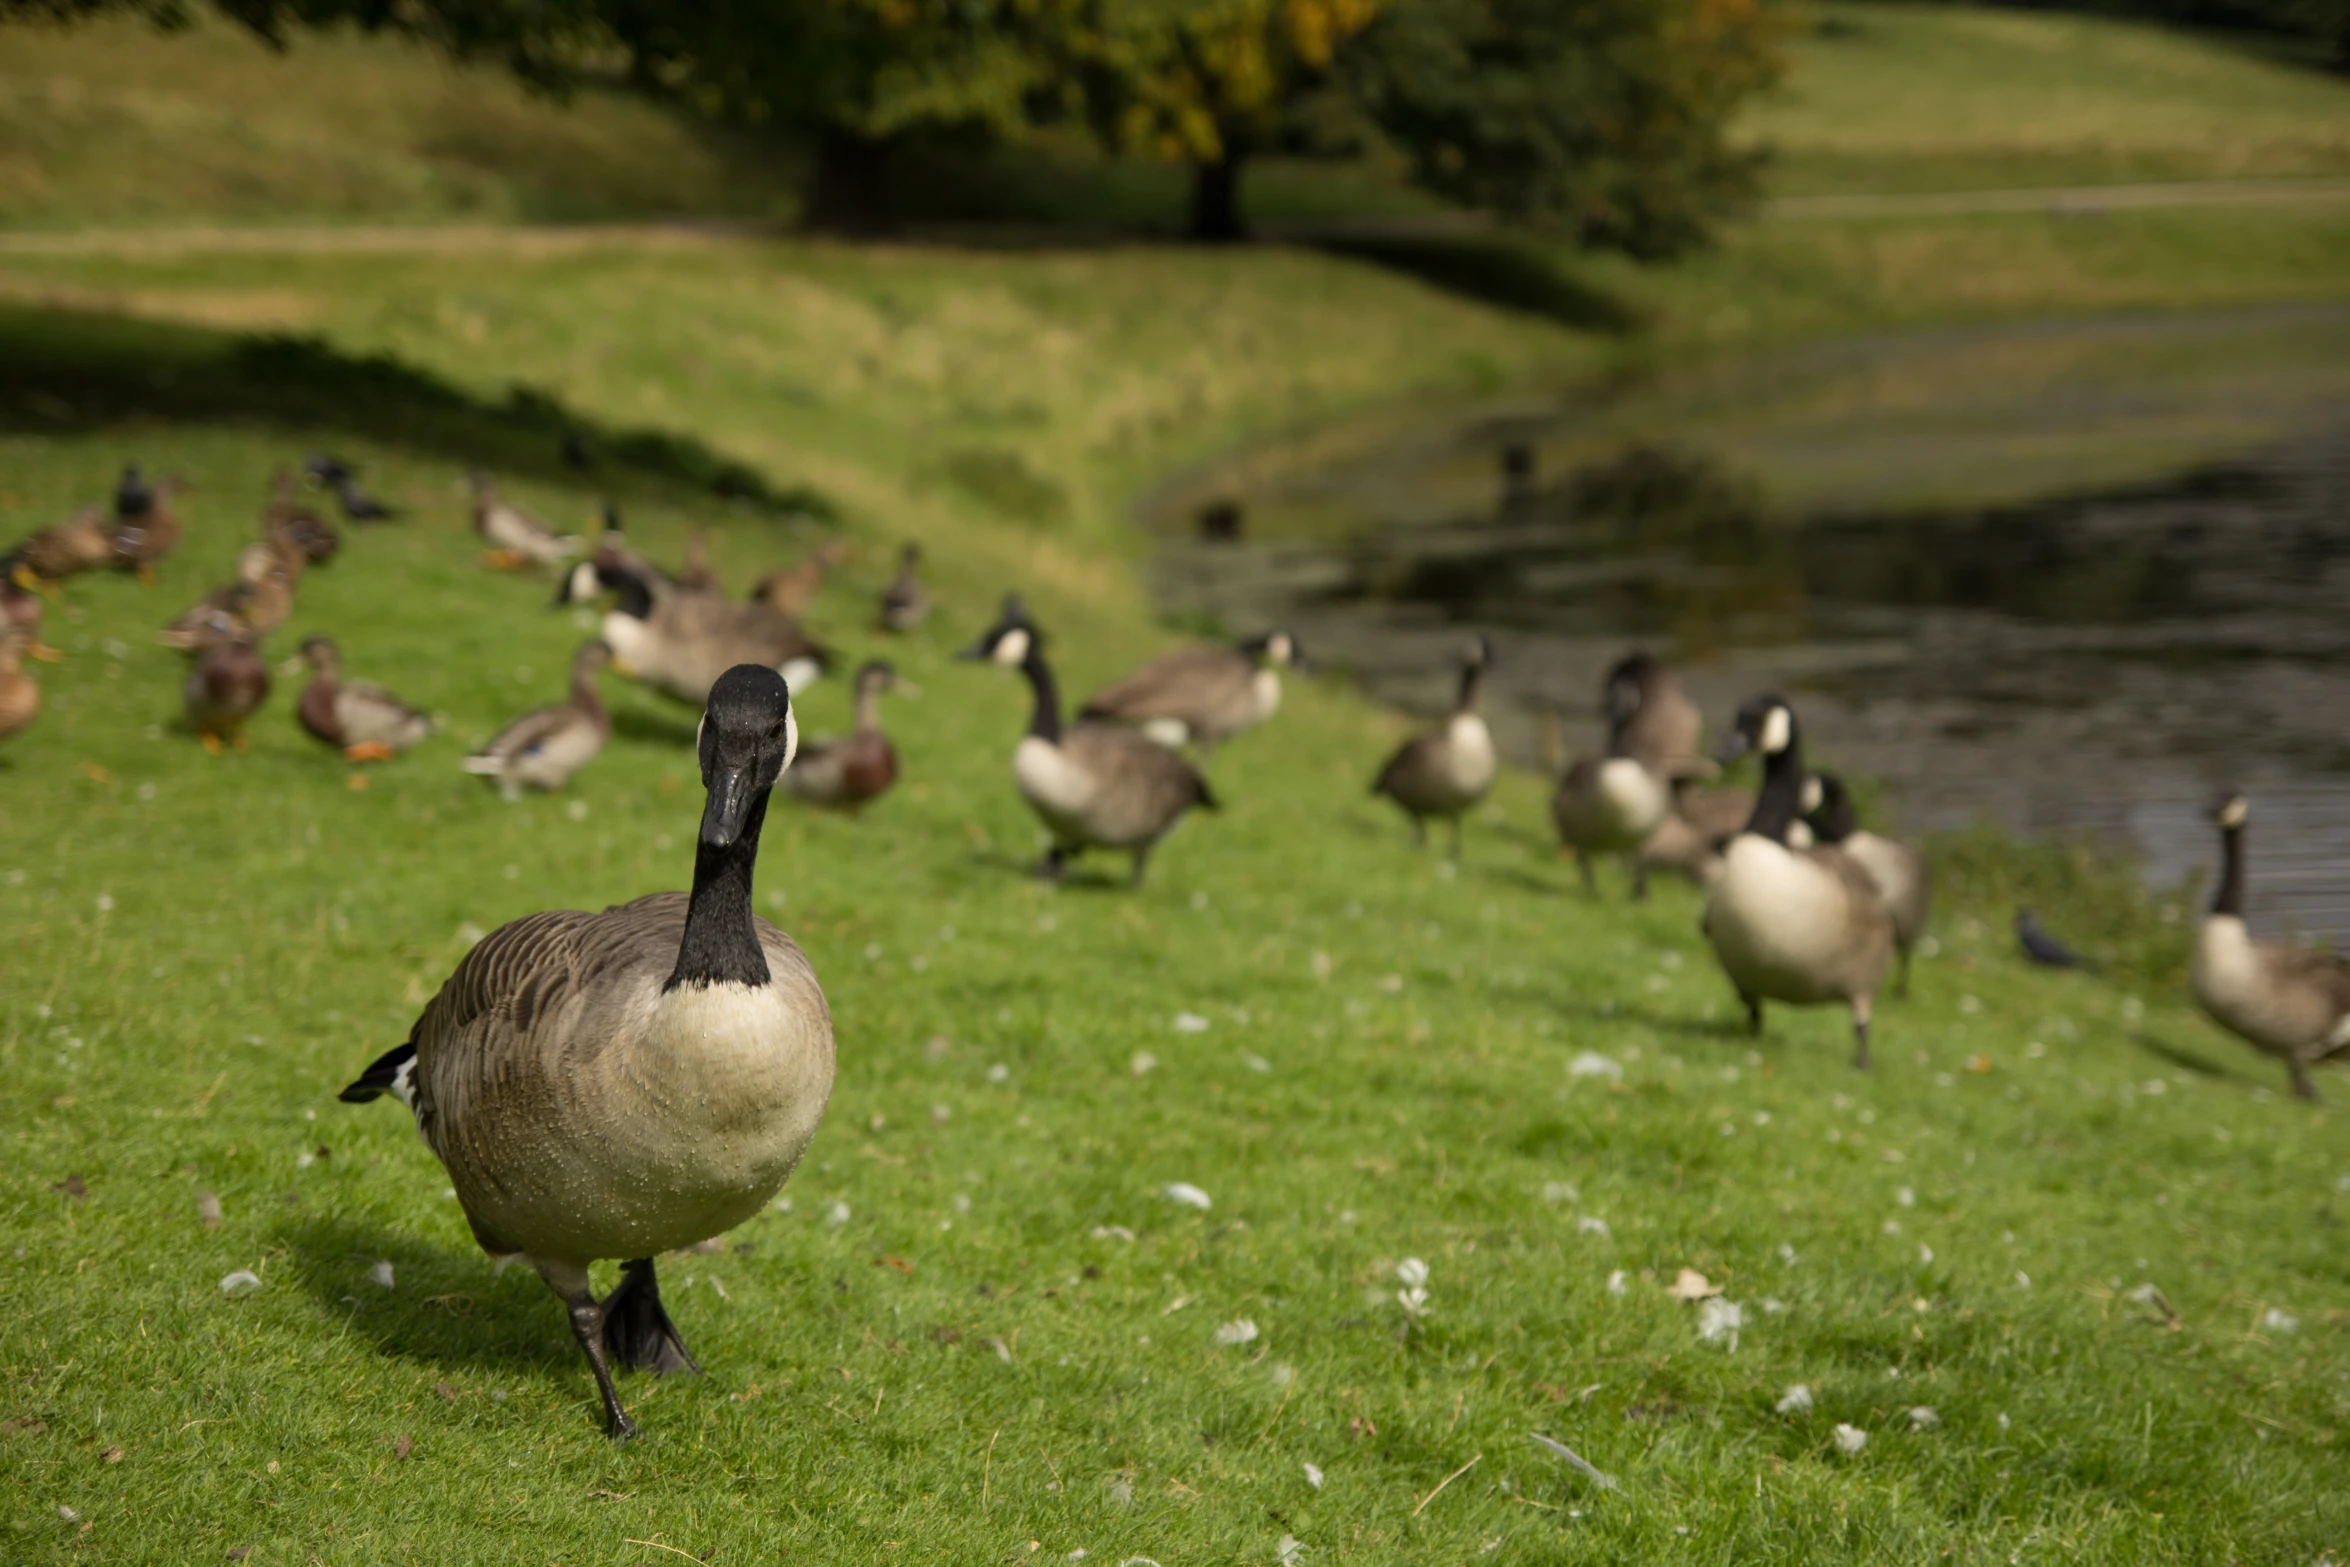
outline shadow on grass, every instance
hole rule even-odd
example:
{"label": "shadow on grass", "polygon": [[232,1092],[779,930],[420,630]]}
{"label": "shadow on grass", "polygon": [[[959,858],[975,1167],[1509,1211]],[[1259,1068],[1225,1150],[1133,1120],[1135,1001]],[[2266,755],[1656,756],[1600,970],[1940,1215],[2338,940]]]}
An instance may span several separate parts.
{"label": "shadow on grass", "polygon": [[[328,1313],[383,1352],[436,1366],[503,1367],[559,1375],[574,1367],[579,1356],[560,1305],[527,1266],[499,1276],[481,1253],[456,1254],[405,1233],[332,1216],[287,1221],[273,1238],[284,1247],[294,1279]],[[395,1288],[387,1291],[369,1276],[378,1261],[392,1264]]]}
{"label": "shadow on grass", "polygon": [[647,709],[614,706],[611,710],[612,733],[620,737],[690,751],[697,741],[697,720]]}
{"label": "shadow on grass", "polygon": [[2151,1055],[2176,1068],[2213,1080],[2233,1080],[2257,1084],[2260,1080],[2238,1069],[2222,1065],[2145,1031],[2132,1034],[2132,1042]]}
{"label": "shadow on grass", "polygon": [[488,401],[388,355],[349,356],[314,338],[246,334],[76,310],[0,306],[0,430],[50,434],[103,428],[134,420],[194,423],[263,422],[414,447],[471,465],[550,476],[563,473],[567,446],[604,479],[681,486],[769,513],[834,520],[838,511],[824,494],[805,487],[774,488],[759,472],[694,440],[662,431],[605,427],[568,409],[550,393],[516,384],[501,403]]}
{"label": "shadow on grass", "polygon": [[1539,247],[1513,239],[1383,236],[1334,238],[1313,241],[1314,248],[1407,275],[1428,286],[1503,309],[1540,316],[1573,329],[1615,336],[1631,335],[1647,324],[1643,315],[1628,303],[1571,275]]}

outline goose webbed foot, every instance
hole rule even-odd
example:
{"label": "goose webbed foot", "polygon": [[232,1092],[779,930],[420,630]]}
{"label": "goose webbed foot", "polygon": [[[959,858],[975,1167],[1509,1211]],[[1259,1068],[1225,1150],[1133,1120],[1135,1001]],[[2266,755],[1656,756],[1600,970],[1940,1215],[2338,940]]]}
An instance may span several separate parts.
{"label": "goose webbed foot", "polygon": [[1871,1009],[1865,1001],[1854,1005],[1854,1030],[1856,1041],[1856,1051],[1853,1063],[1854,1070],[1865,1071],[1870,1070],[1870,1035]]}
{"label": "goose webbed foot", "polygon": [[1056,883],[1063,880],[1070,854],[1062,845],[1054,844],[1047,851],[1037,868],[1037,874],[1040,880]]}
{"label": "goose webbed foot", "polygon": [[581,1293],[565,1300],[574,1334],[590,1364],[604,1408],[608,1434],[616,1443],[633,1439],[639,1430],[620,1403],[612,1378],[605,1345],[606,1313],[585,1289]]}
{"label": "goose webbed foot", "polygon": [[1759,998],[1742,994],[1740,999],[1746,1010],[1750,1035],[1759,1036],[1763,1032],[1764,1014],[1763,1004]]}
{"label": "goose webbed foot", "polygon": [[701,1368],[684,1345],[678,1331],[667,1316],[659,1296],[653,1259],[645,1258],[624,1262],[622,1280],[601,1304],[601,1348],[622,1365],[664,1375],[680,1372],[700,1373]]}

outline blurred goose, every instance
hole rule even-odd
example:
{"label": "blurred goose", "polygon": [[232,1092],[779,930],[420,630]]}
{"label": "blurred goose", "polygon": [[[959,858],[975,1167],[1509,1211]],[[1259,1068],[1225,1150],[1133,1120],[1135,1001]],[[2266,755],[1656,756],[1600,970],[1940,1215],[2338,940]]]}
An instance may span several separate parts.
{"label": "blurred goose", "polygon": [[107,529],[105,510],[95,504],[81,508],[70,520],[35,532],[13,547],[6,558],[9,576],[22,588],[34,591],[112,562],[114,550],[114,539]]}
{"label": "blurred goose", "polygon": [[472,514],[473,529],[490,547],[483,562],[497,569],[516,570],[532,565],[555,564],[580,552],[581,544],[575,537],[558,535],[548,524],[501,497],[492,475],[480,470],[469,476],[474,495]]}
{"label": "blurred goose", "polygon": [[1591,861],[1598,855],[1622,855],[1633,862],[1635,899],[1647,896],[1648,862],[1635,854],[1670,816],[1673,769],[1686,769],[1698,736],[1695,709],[1681,696],[1677,682],[1644,654],[1636,654],[1616,664],[1603,683],[1603,710],[1609,724],[1608,746],[1603,756],[1582,758],[1566,769],[1551,797],[1551,814],[1562,845],[1573,852],[1587,892],[1597,890]]}
{"label": "blurred goose", "polygon": [[37,717],[41,703],[41,694],[36,682],[21,668],[20,659],[29,649],[30,638],[21,625],[0,620],[0,741],[6,740],[26,730]]}
{"label": "blurred goose", "polygon": [[341,547],[341,535],[326,519],[302,503],[294,470],[281,467],[273,476],[271,495],[261,518],[263,538],[300,560],[299,570],[331,560]]}
{"label": "blurred goose", "polygon": [[1162,655],[1085,702],[1079,717],[1134,725],[1164,745],[1196,744],[1205,759],[1217,744],[1268,720],[1278,708],[1282,693],[1280,671],[1302,663],[1297,641],[1286,631],[1276,630],[1229,645],[1184,647]]}
{"label": "blurred goose", "polygon": [[1043,654],[1043,637],[1015,598],[1008,598],[998,623],[958,657],[1021,670],[1035,699],[1031,724],[1014,751],[1013,771],[1020,793],[1049,830],[1053,842],[1039,871],[1049,879],[1058,879],[1071,859],[1090,848],[1125,850],[1133,854],[1131,885],[1141,885],[1152,850],[1190,808],[1220,809],[1205,779],[1180,755],[1126,728],[1091,720],[1063,728],[1056,683]]}
{"label": "blurred goose", "polygon": [[[478,1243],[493,1256],[525,1259],[561,1301],[596,1382],[609,1435],[625,1440],[637,1430],[616,1394],[612,1364],[663,1373],[700,1370],[661,1302],[654,1258],[711,1238],[761,1212],[792,1173],[816,1132],[830,1095],[835,1063],[831,1017],[815,973],[794,941],[752,913],[753,878],[771,787],[791,763],[797,732],[786,685],[768,668],[731,669],[715,684],[697,741],[705,795],[691,893],[661,892],[598,912],[538,912],[498,928],[468,951],[399,1046],[375,1061],[340,1097],[350,1103],[397,1096],[446,1170]],[[588,1269],[599,1259],[622,1259],[621,1282],[599,1302]]]}
{"label": "blurred goose", "polygon": [[1611,668],[1606,679],[1605,698],[1608,714],[1625,713],[1625,753],[1638,757],[1660,776],[1712,777],[1717,767],[1702,754],[1703,715],[1685,693],[1677,674],[1645,651],[1634,651]]}
{"label": "blurred goose", "polygon": [[919,544],[909,541],[902,548],[898,574],[882,591],[879,597],[879,623],[883,629],[903,635],[918,630],[930,613],[931,601],[917,574],[922,554]]}
{"label": "blurred goose", "polygon": [[813,804],[857,810],[890,789],[900,771],[897,756],[879,720],[879,697],[899,685],[895,669],[887,662],[875,660],[861,667],[854,679],[855,727],[847,736],[811,738],[802,743],[796,763],[782,780],[786,791]]}
{"label": "blurred goose", "polygon": [[111,527],[112,563],[120,570],[134,572],[149,586],[155,581],[154,566],[179,546],[184,534],[184,523],[172,503],[189,488],[182,480],[170,474],[149,486],[136,466],[126,467],[118,484]]}
{"label": "blurred goose", "polygon": [[2263,1052],[2284,1060],[2293,1094],[2312,1101],[2319,1097],[2308,1066],[2350,1050],[2350,972],[2334,956],[2291,945],[2252,938],[2245,922],[2243,829],[2249,813],[2245,796],[2232,792],[2219,796],[2210,812],[2222,839],[2221,877],[2211,908],[2201,926],[2189,973],[2196,1001],[2214,1021]]}
{"label": "blurred goose", "polygon": [[849,548],[838,540],[821,542],[807,557],[793,566],[772,571],[760,579],[752,594],[753,600],[789,617],[798,618],[812,606],[829,570],[847,560]]}
{"label": "blurred goose", "polygon": [[730,601],[716,594],[687,592],[654,581],[624,564],[583,563],[573,569],[568,589],[575,599],[608,591],[616,595],[615,605],[602,619],[602,633],[619,672],[685,702],[701,705],[718,676],[738,663],[754,663],[778,670],[794,689],[803,689],[829,667],[830,653],[801,630],[796,622],[761,603]]}
{"label": "blurred goose", "polygon": [[239,553],[237,579],[212,591],[173,620],[158,637],[163,645],[187,651],[200,651],[224,641],[240,639],[257,641],[276,629],[292,613],[293,593],[289,573],[294,569],[283,552],[267,544],[251,544]]}
{"label": "blurred goose", "polygon": [[1821,771],[1808,782],[1806,820],[1817,843],[1839,847],[1868,874],[1893,919],[1900,974],[1895,993],[1907,998],[1913,948],[1924,932],[1931,910],[1931,871],[1921,853],[1908,844],[1867,831],[1859,826],[1856,807],[1839,774]]}
{"label": "blurred goose", "polygon": [[572,658],[569,700],[532,710],[513,721],[461,764],[465,772],[495,779],[505,800],[518,799],[525,785],[549,791],[563,787],[574,774],[598,756],[609,738],[611,721],[597,691],[596,674],[611,661],[611,649],[600,641],[583,643]]}
{"label": "blurred goose", "polygon": [[204,647],[194,661],[182,689],[186,715],[207,750],[218,756],[229,743],[240,753],[248,749],[244,725],[266,699],[271,685],[270,672],[249,628],[237,626]]}
{"label": "blurred goose", "polygon": [[1453,859],[1461,854],[1461,816],[1489,792],[1498,776],[1498,759],[1489,731],[1478,710],[1483,679],[1495,660],[1491,640],[1481,635],[1473,640],[1463,666],[1455,709],[1446,722],[1405,742],[1387,761],[1374,782],[1371,794],[1391,798],[1411,819],[1417,844],[1425,846],[1427,816],[1451,821]]}
{"label": "blurred goose", "polygon": [[1638,851],[1639,862],[1649,869],[1679,873],[1703,888],[1710,888],[1718,878],[1722,867],[1722,849],[1752,815],[1756,798],[1752,790],[1725,787],[1697,788],[1692,777],[1681,776],[1671,779],[1671,811]]}
{"label": "blurred goose", "polygon": [[1765,694],[1741,707],[1727,758],[1751,747],[1762,755],[1763,781],[1751,819],[1725,848],[1723,870],[1707,902],[1702,929],[1745,1006],[1754,1032],[1761,1032],[1765,1000],[1802,1005],[1841,1002],[1851,1009],[1856,1040],[1855,1068],[1868,1068],[1872,1002],[1893,960],[1893,919],[1862,867],[1837,848],[1793,848],[1788,840],[1802,809],[1805,778],[1795,714],[1782,698]]}
{"label": "blurred goose", "polygon": [[430,717],[408,706],[378,684],[342,678],[339,648],[331,637],[313,634],[302,642],[299,654],[312,673],[296,704],[297,719],[305,730],[322,742],[340,748],[348,761],[388,760],[427,737],[435,728]]}

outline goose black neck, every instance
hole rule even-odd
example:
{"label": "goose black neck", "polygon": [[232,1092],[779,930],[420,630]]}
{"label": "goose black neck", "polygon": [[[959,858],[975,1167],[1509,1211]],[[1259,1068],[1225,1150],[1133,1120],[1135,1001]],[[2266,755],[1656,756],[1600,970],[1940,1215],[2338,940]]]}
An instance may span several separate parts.
{"label": "goose black neck", "polygon": [[1029,735],[1055,745],[1061,740],[1062,730],[1056,682],[1040,648],[1033,639],[1020,667],[1032,686],[1035,701]]}
{"label": "goose black neck", "polygon": [[2236,825],[2222,827],[2222,874],[2211,908],[2211,914],[2241,918],[2243,913],[2243,867],[2242,826]]}
{"label": "goose black neck", "polygon": [[752,881],[769,794],[761,793],[753,802],[739,836],[724,848],[698,842],[694,880],[676,965],[663,990],[667,992],[688,984],[704,987],[720,983],[765,986],[771,975],[753,922]]}
{"label": "goose black neck", "polygon": [[1786,746],[1764,758],[1762,785],[1745,831],[1785,845],[1789,828],[1801,816],[1804,774],[1799,741],[1792,736]]}
{"label": "goose black neck", "polygon": [[1456,714],[1467,714],[1476,711],[1485,669],[1481,662],[1472,662],[1464,667],[1461,678],[1456,706]]}
{"label": "goose black neck", "polygon": [[619,612],[634,619],[647,620],[652,612],[652,595],[649,585],[633,572],[615,570],[612,574],[617,597],[616,607]]}

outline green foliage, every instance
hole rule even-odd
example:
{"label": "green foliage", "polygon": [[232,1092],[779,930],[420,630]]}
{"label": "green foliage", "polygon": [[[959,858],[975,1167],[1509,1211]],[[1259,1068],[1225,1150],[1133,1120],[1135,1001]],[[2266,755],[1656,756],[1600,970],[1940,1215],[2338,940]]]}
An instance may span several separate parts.
{"label": "green foliage", "polygon": [[1720,217],[1754,193],[1760,155],[1733,145],[1729,135],[1735,110],[1776,75],[1775,17],[1750,0],[1583,0],[1395,0],[1345,58],[1347,77],[1367,116],[1409,154],[1418,181],[1458,202],[1644,259],[1664,259],[1704,240]]}

